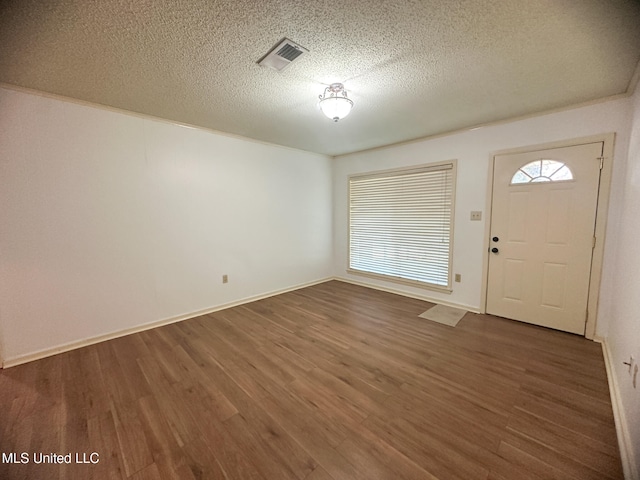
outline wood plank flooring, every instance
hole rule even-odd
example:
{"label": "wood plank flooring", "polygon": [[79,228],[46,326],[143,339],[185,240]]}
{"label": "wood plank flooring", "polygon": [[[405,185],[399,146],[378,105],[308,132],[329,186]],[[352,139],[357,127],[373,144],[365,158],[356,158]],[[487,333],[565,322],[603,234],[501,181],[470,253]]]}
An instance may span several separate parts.
{"label": "wood plank flooring", "polygon": [[[582,480],[623,479],[601,346],[579,337],[489,316],[468,314],[453,328],[418,318],[430,303],[333,281],[0,371],[0,453],[26,452],[32,460],[27,464],[0,463],[0,479],[108,479],[373,480],[377,479],[474,480]],[[98,464],[34,464],[33,453],[84,454],[99,453]]]}

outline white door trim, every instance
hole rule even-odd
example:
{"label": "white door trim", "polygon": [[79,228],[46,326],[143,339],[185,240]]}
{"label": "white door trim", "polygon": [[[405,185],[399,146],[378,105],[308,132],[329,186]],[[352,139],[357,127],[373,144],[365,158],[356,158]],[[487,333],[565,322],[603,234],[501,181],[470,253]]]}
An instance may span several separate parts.
{"label": "white door trim", "polygon": [[603,142],[603,167],[601,173],[597,205],[595,230],[596,242],[593,252],[587,311],[588,315],[586,324],[585,337],[589,339],[594,339],[596,330],[598,305],[604,250],[606,227],[610,194],[614,147],[615,133],[603,134],[523,147],[492,152],[488,160],[489,168],[487,181],[486,212],[488,212],[484,228],[483,259],[483,269],[481,293],[481,311],[486,313],[488,281],[489,249],[489,240],[491,224],[494,168],[494,156],[499,155],[520,153],[579,145],[588,143]]}

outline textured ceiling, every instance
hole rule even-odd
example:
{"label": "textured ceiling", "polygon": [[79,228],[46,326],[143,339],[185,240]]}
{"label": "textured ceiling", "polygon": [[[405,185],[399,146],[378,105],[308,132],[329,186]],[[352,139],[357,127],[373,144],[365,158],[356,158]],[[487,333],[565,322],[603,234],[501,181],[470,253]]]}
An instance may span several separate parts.
{"label": "textured ceiling", "polygon": [[[11,84],[297,148],[334,155],[390,144],[584,102],[626,92],[640,57],[640,2],[616,0],[359,0],[340,2],[325,0],[164,0],[30,0],[0,1],[0,82]],[[342,81],[356,104],[350,116],[337,123],[330,122],[317,109],[317,99],[325,84]],[[281,72],[257,66],[256,61],[284,36],[306,47],[310,52]]]}

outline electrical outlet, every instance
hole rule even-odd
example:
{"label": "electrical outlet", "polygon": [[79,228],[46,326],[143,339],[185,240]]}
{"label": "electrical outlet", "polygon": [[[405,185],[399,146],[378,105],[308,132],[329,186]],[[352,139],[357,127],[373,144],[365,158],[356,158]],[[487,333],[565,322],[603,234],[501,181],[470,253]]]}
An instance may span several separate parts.
{"label": "electrical outlet", "polygon": [[455,277],[455,282],[461,282],[461,274],[456,273],[454,279]]}
{"label": "electrical outlet", "polygon": [[222,283],[224,284],[228,283],[228,275],[226,274],[225,273],[222,277]]}
{"label": "electrical outlet", "polygon": [[480,211],[471,211],[470,216],[470,220],[473,221],[480,221],[482,218],[482,212]]}

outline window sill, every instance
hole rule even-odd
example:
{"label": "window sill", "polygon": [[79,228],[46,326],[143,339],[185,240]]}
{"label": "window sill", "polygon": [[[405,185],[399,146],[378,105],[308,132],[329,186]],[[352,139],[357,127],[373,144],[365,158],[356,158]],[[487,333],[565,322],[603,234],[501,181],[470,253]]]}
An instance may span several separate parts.
{"label": "window sill", "polygon": [[399,277],[368,272],[349,268],[345,271],[350,274],[372,278],[415,287],[447,294],[451,294],[452,290],[450,287],[431,284],[419,281],[406,279]]}

